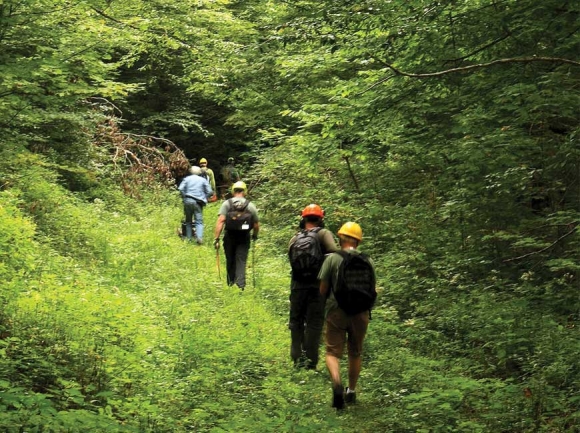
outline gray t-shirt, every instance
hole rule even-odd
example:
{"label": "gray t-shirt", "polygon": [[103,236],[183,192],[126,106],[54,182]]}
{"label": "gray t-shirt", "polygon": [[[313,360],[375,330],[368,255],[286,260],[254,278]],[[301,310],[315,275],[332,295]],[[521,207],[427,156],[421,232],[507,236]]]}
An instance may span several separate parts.
{"label": "gray t-shirt", "polygon": [[[227,216],[228,211],[230,210],[233,204],[239,204],[243,205],[248,200],[244,197],[234,197],[230,199],[223,202],[219,210],[218,215]],[[255,205],[250,201],[247,208],[252,215],[253,223],[259,222],[259,218],[257,209]],[[252,227],[249,228],[252,229]]]}

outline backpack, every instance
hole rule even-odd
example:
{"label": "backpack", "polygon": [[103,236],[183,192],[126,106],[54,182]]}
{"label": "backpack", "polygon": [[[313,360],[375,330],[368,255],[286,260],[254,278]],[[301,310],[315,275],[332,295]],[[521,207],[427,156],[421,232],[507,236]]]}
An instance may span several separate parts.
{"label": "backpack", "polygon": [[201,172],[200,177],[204,178],[209,181],[209,176],[207,172],[207,168],[201,168]]}
{"label": "backpack", "polygon": [[374,271],[368,257],[364,253],[356,254],[352,254],[342,251],[336,252],[344,258],[339,266],[336,287],[333,287],[334,296],[340,308],[344,310],[348,315],[354,315],[367,310],[371,310],[377,296],[375,285],[376,281]]}
{"label": "backpack", "polygon": [[289,249],[289,258],[292,271],[292,279],[299,282],[315,282],[323,262],[324,258],[318,236],[318,232],[322,229],[318,227],[311,230],[301,230],[296,236],[295,241]]}
{"label": "backpack", "polygon": [[228,199],[229,209],[226,214],[225,227],[226,230],[241,231],[249,231],[253,226],[253,218],[252,213],[248,210],[249,200],[247,200],[243,203],[237,202],[239,201],[234,202],[233,199]]}
{"label": "backpack", "polygon": [[222,173],[221,173],[223,178],[226,183],[233,183],[234,179],[237,180],[238,176],[239,177],[237,172],[235,168],[231,165],[227,165],[222,169]]}

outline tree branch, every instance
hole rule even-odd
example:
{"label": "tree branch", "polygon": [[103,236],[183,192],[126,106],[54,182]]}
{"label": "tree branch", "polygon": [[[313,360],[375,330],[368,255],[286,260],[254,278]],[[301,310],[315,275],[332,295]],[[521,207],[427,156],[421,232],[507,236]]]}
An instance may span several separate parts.
{"label": "tree branch", "polygon": [[555,246],[557,244],[564,239],[572,234],[577,230],[578,226],[578,222],[573,223],[576,224],[571,230],[558,238],[558,239],[548,246],[540,250],[531,252],[518,257],[513,258],[504,260],[503,262],[506,263],[523,259],[533,255],[539,254],[548,250]]}
{"label": "tree branch", "polygon": [[347,156],[343,156],[343,158],[345,161],[347,165],[347,168],[352,179],[356,190],[358,192],[360,192],[360,190],[358,182],[354,173],[351,166],[349,158]]}
{"label": "tree branch", "polygon": [[[143,31],[137,27],[123,22],[107,14],[103,11],[97,8],[91,7],[94,11],[105,18],[123,26],[128,27],[135,30]],[[170,34],[152,29],[147,31],[157,35],[166,36],[179,42],[189,48],[191,48],[190,44],[185,40],[178,37],[173,34]]]}
{"label": "tree branch", "polygon": [[392,70],[395,74],[415,78],[425,78],[436,77],[458,72],[462,72],[489,67],[498,64],[521,63],[544,62],[563,63],[570,64],[574,66],[580,66],[580,62],[569,59],[553,57],[524,57],[522,58],[512,58],[500,59],[485,63],[471,65],[430,73],[410,73],[399,70],[392,65],[381,61],[382,64]]}
{"label": "tree branch", "polygon": [[507,33],[505,35],[494,40],[472,52],[464,56],[457,58],[449,60],[445,63],[450,62],[455,62],[462,61],[489,48],[497,44],[511,36],[511,34]]}
{"label": "tree branch", "polygon": [[397,74],[393,74],[385,77],[374,83],[362,91],[356,94],[356,96],[359,96],[387,81],[390,79],[394,78],[396,75]]}

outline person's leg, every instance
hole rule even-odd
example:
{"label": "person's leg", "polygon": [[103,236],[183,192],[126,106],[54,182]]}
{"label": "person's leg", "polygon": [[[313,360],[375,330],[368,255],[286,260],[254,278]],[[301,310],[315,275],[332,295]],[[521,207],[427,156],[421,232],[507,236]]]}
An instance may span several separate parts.
{"label": "person's leg", "polygon": [[203,221],[203,207],[196,202],[193,207],[193,215],[195,220],[195,224],[196,230],[195,229],[197,243],[201,245],[203,238],[203,232],[204,228]]}
{"label": "person's leg", "polygon": [[333,385],[333,389],[336,386],[342,386],[342,383],[340,373],[340,359],[333,355],[326,352],[326,365],[330,375],[331,381]]}
{"label": "person's leg", "polygon": [[349,390],[356,391],[357,382],[360,375],[362,363],[362,356],[354,356],[348,355],[348,381],[349,385],[348,386]]}
{"label": "person's leg", "polygon": [[324,323],[324,300],[317,288],[312,288],[307,291],[308,295],[308,299],[306,301],[306,315],[305,319],[306,323],[304,334],[304,349],[308,362],[307,368],[315,369],[317,365],[319,357],[319,349],[321,336]]}
{"label": "person's leg", "polygon": [[305,291],[293,288],[291,288],[290,297],[290,306],[289,329],[291,333],[291,345],[290,354],[295,366],[302,356],[303,351],[304,333],[305,309],[306,304],[305,299]]}
{"label": "person's leg", "polygon": [[192,232],[192,222],[194,211],[193,205],[188,203],[186,205],[184,202],[184,207],[185,221],[186,231],[185,235],[186,239],[191,240],[193,235]]}
{"label": "person's leg", "polygon": [[236,242],[226,233],[223,239],[223,244],[224,252],[226,259],[227,281],[228,285],[233,285],[235,280],[236,262]]}
{"label": "person's leg", "polygon": [[349,383],[348,387],[350,391],[355,392],[362,365],[363,342],[366,335],[369,322],[369,315],[367,311],[352,317],[347,328],[348,340],[347,344],[348,348],[348,364],[349,368],[348,373]]}
{"label": "person's leg", "polygon": [[242,289],[244,289],[246,285],[246,266],[250,245],[250,238],[248,235],[247,239],[243,239],[239,241],[236,248],[235,257],[235,283]]}
{"label": "person's leg", "polygon": [[335,309],[328,313],[326,320],[326,365],[330,375],[332,383],[333,397],[333,401],[332,406],[340,410],[344,408],[344,391],[340,375],[340,361],[344,348],[346,336],[346,329],[344,326],[344,319],[343,314],[339,309]]}

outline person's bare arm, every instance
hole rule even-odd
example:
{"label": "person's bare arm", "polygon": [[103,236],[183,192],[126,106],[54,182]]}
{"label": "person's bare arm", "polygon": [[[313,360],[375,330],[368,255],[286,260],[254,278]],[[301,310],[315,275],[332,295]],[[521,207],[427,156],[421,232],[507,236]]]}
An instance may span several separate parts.
{"label": "person's bare arm", "polygon": [[326,297],[329,289],[329,285],[327,281],[321,279],[319,289],[320,290],[320,294],[324,297]]}
{"label": "person's bare arm", "polygon": [[215,239],[218,239],[220,236],[224,226],[226,218],[224,215],[219,215],[218,220],[217,219],[214,235]]}

